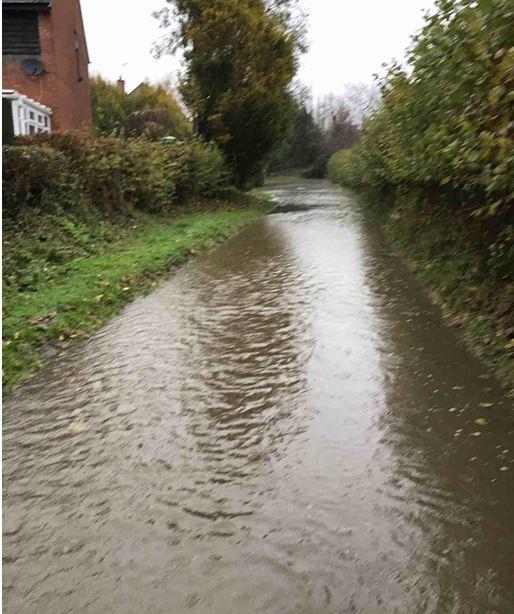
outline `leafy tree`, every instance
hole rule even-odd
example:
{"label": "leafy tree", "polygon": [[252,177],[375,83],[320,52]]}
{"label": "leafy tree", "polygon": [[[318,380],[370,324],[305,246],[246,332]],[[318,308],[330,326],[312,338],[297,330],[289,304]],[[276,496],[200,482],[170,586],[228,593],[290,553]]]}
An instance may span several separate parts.
{"label": "leafy tree", "polygon": [[[161,51],[173,51],[179,47],[183,48],[186,66],[181,85],[181,93],[193,116],[196,130],[206,141],[214,141],[222,150],[233,172],[236,183],[241,187],[249,186],[261,173],[274,147],[287,134],[294,110],[293,100],[288,88],[297,68],[297,54],[300,49],[301,37],[291,18],[290,2],[277,1],[267,3],[262,0],[169,0],[174,7],[178,28],[171,32]],[[169,27],[171,23],[170,12],[165,10],[159,13],[163,27]]]}
{"label": "leafy tree", "polygon": [[125,94],[114,84],[107,81],[100,76],[93,76],[91,79],[91,96],[95,131],[99,134],[106,135],[118,133],[127,115],[126,108]]}
{"label": "leafy tree", "polygon": [[341,149],[347,149],[353,146],[360,134],[360,121],[370,107],[373,89],[363,84],[347,84],[343,96],[327,95],[316,106],[312,105],[311,95],[308,89],[300,86],[295,87],[295,117],[292,130],[286,139],[276,147],[268,168],[272,173],[287,170],[303,170],[303,174],[308,177],[325,177],[328,160],[333,153]]}
{"label": "leafy tree", "polygon": [[[333,156],[330,165],[331,177],[342,183],[397,197],[408,206],[417,208],[412,227],[423,227],[421,219],[447,220],[461,230],[453,235],[473,244],[474,260],[469,279],[476,275],[483,278],[511,279],[514,268],[514,118],[514,7],[511,0],[438,0],[434,14],[427,15],[424,29],[414,38],[407,69],[393,64],[382,86],[382,102],[378,111],[364,122],[364,130],[358,143],[349,153]],[[395,202],[392,198],[382,202]]]}
{"label": "leafy tree", "polygon": [[153,85],[143,82],[132,92],[126,98],[126,109],[130,114],[138,113],[139,120],[147,116],[151,122],[159,124],[162,128],[163,134],[181,137],[183,137],[190,133],[190,124],[175,97],[172,93],[168,83]]}
{"label": "leafy tree", "polygon": [[312,114],[308,108],[305,100],[295,100],[295,114],[292,129],[287,138],[275,148],[273,155],[268,167],[268,171],[275,172],[291,169],[305,169],[313,165],[319,156],[323,153],[324,147],[324,136],[320,128],[316,123]]}
{"label": "leafy tree", "polygon": [[359,138],[360,130],[352,118],[352,111],[343,103],[339,102],[337,106],[331,109],[330,114],[326,119],[325,124],[325,129],[323,135],[323,147],[321,152],[312,165],[304,172],[304,176],[314,178],[321,178],[326,176],[329,161],[332,155],[337,151],[351,148]]}
{"label": "leafy tree", "polygon": [[190,124],[167,83],[154,85],[144,82],[136,88],[132,93],[126,94],[119,89],[116,84],[111,83],[96,75],[91,81],[93,114],[95,129],[99,135],[116,135],[139,136],[144,135],[154,138],[167,135],[175,136],[183,138],[190,133]]}
{"label": "leafy tree", "polygon": [[459,199],[473,216],[511,216],[514,204],[514,151],[512,138],[514,134],[513,114],[514,94],[514,9],[511,0],[438,0],[434,14],[427,16],[424,28],[414,39],[408,58],[409,71],[393,64],[382,86],[382,103],[378,111],[366,122],[362,140],[346,160],[343,174],[348,182],[357,185],[384,186],[421,185],[459,192]]}
{"label": "leafy tree", "polygon": [[176,127],[173,122],[169,113],[166,109],[155,109],[144,111],[136,111],[127,116],[124,122],[124,134],[128,137],[136,138],[144,136],[152,140],[156,140],[165,136],[176,134]]}

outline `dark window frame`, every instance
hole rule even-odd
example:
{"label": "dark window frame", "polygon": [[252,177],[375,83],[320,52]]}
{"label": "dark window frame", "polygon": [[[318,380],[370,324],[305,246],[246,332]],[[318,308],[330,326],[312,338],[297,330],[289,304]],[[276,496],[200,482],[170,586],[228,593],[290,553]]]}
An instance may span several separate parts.
{"label": "dark window frame", "polygon": [[3,10],[2,19],[3,32],[2,43],[2,52],[3,56],[40,56],[41,52],[39,29],[39,15],[37,11]]}

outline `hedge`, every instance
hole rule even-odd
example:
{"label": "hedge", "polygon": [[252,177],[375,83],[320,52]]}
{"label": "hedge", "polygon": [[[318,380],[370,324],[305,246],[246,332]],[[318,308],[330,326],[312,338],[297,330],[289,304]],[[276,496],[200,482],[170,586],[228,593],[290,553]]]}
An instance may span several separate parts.
{"label": "hedge", "polygon": [[23,210],[35,208],[50,212],[53,208],[73,207],[86,201],[105,211],[122,211],[132,208],[148,212],[163,211],[189,199],[213,197],[222,192],[229,185],[229,175],[221,153],[213,146],[194,140],[186,142],[164,143],[140,139],[123,141],[116,138],[90,138],[67,133],[51,133],[20,139],[17,145],[3,147],[3,212],[6,217],[15,217]]}
{"label": "hedge", "polygon": [[514,5],[511,0],[438,0],[433,14],[426,17],[425,27],[414,40],[408,56],[408,69],[393,65],[382,85],[382,106],[366,123],[359,143],[343,158],[334,159],[331,164],[332,177],[352,186],[384,189],[416,185],[456,192],[464,214],[480,217],[501,216],[512,219],[514,200],[514,28]]}

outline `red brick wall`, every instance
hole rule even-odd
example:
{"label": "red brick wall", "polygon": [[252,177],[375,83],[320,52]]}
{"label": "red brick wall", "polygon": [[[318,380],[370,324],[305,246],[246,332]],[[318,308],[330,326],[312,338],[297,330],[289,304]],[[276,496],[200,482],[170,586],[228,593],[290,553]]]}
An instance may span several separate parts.
{"label": "red brick wall", "polygon": [[[26,76],[21,69],[21,57],[13,62],[3,62],[3,87],[16,90],[25,95],[52,108],[52,130],[89,131],[92,126],[92,114],[90,98],[90,87],[88,73],[88,58],[79,0],[53,0],[51,12],[39,14],[39,30],[41,50],[41,58],[46,72],[39,76]],[[78,41],[78,66],[75,46]]]}

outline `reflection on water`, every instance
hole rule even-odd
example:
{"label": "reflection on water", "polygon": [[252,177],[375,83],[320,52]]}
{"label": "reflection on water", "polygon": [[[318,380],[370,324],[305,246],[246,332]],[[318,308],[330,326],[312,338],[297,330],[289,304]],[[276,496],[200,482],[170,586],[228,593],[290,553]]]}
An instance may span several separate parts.
{"label": "reflection on water", "polygon": [[4,596],[7,612],[226,612],[505,613],[514,603],[513,426],[510,406],[495,382],[445,326],[416,283],[376,231],[362,217],[351,195],[316,181],[272,187],[280,207],[214,252],[188,264],[150,296],[137,300],[88,343],[54,360],[42,374],[7,398],[4,405]]}

